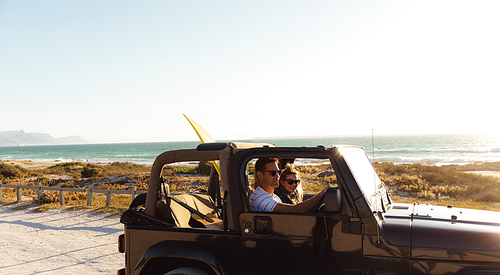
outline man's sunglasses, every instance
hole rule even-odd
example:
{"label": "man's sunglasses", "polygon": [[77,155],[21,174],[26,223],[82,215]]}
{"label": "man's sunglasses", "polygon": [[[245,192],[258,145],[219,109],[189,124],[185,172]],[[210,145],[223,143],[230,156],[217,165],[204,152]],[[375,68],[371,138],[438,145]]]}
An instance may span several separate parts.
{"label": "man's sunglasses", "polygon": [[281,171],[279,170],[274,170],[270,171],[263,171],[265,172],[269,172],[273,177],[277,175],[279,176],[281,173]]}
{"label": "man's sunglasses", "polygon": [[300,180],[285,179],[283,180],[286,181],[289,185],[296,184],[298,185],[300,182]]}

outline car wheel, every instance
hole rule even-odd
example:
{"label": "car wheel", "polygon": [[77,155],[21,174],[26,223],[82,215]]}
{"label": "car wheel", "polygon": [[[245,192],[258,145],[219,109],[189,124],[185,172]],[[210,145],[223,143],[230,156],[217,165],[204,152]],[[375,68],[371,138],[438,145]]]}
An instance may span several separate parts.
{"label": "car wheel", "polygon": [[209,274],[201,270],[195,268],[189,267],[182,267],[184,268],[179,268],[165,273],[165,275],[209,275]]}

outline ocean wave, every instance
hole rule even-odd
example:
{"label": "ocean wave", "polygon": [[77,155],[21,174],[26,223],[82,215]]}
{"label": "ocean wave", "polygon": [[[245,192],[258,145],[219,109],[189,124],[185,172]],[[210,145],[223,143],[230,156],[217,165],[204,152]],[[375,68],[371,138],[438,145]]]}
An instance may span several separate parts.
{"label": "ocean wave", "polygon": [[462,158],[450,156],[437,157],[435,156],[392,156],[378,157],[376,156],[374,161],[379,162],[405,163],[432,163],[436,165],[464,164],[475,162],[500,162],[500,157],[485,157],[483,156],[475,158]]}
{"label": "ocean wave", "polygon": [[[375,153],[375,161],[380,161],[400,163],[430,162],[443,164],[500,161],[500,140],[486,140],[482,137],[454,135],[436,136],[382,136],[376,137],[375,149],[372,149],[372,137],[348,137],[313,138],[309,137],[292,139],[266,140],[259,140],[259,142],[267,142],[274,143],[278,146],[315,146],[321,143],[330,148],[329,144],[349,144],[362,146],[370,159]],[[0,147],[0,159],[32,160],[64,162],[78,161],[82,160],[92,162],[128,162],[152,164],[158,155],[166,150],[196,148],[198,142],[162,142],[156,143],[101,144],[52,146]]]}
{"label": "ocean wave", "polygon": [[[436,148],[428,149],[424,148],[416,149],[405,148],[401,149],[401,148],[397,149],[395,148],[393,149],[376,149],[375,152],[380,153],[389,153],[393,154],[402,153],[400,154],[409,153],[415,154],[422,153],[442,153],[444,152],[451,153],[496,153],[500,152],[500,148],[473,149],[469,148]],[[371,150],[366,150],[369,151]]]}

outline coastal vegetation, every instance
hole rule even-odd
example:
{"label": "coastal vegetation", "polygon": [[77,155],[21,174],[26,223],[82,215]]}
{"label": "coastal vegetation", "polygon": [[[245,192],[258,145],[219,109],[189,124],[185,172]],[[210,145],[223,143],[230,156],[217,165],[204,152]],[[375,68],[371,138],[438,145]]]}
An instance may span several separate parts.
{"label": "coastal vegetation", "polygon": [[500,171],[500,162],[490,162],[488,163],[474,163],[463,165],[450,165],[436,166],[429,163],[398,164],[390,163],[374,163],[374,166],[377,171],[380,178],[390,189],[393,200],[397,202],[411,203],[415,202],[439,205],[452,205],[461,207],[500,211],[500,177],[489,174],[485,172],[496,172]]}
{"label": "coastal vegetation", "polygon": [[[389,189],[393,201],[407,203],[427,203],[437,205],[452,205],[460,207],[500,211],[500,176],[485,175],[484,171],[500,172],[500,162],[474,163],[463,165],[449,165],[437,166],[430,163],[397,164],[385,162],[377,163],[374,166],[379,176]],[[0,180],[5,184],[37,185],[39,183],[46,186],[88,188],[88,186],[99,189],[131,189],[134,185],[139,192],[147,190],[149,179],[150,165],[145,165],[126,162],[98,163],[69,162],[43,166],[32,166],[14,162],[0,162]],[[209,162],[171,166],[165,166],[162,172],[162,176],[169,186],[171,192],[185,192],[191,190],[206,189],[211,167]],[[112,194],[112,206],[106,206],[106,195],[93,194],[92,206],[87,206],[87,193],[65,192],[65,207],[69,209],[89,209],[93,211],[119,214],[128,208],[132,196]],[[331,167],[324,165],[297,166],[302,175],[302,182],[305,193],[315,193],[327,185],[334,186],[338,183]],[[42,200],[38,202],[36,190],[27,189],[23,191],[23,200],[41,204],[36,209],[40,211],[60,206],[59,195],[57,191],[43,191]],[[16,202],[16,189],[3,187],[1,204],[7,204]],[[253,167],[248,167],[252,178]]]}

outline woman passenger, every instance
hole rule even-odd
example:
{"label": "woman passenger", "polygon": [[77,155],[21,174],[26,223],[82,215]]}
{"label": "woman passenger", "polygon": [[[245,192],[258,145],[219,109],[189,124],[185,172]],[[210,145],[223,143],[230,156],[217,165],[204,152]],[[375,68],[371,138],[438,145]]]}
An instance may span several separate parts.
{"label": "woman passenger", "polygon": [[286,166],[284,170],[282,170],[279,182],[279,186],[274,191],[275,194],[278,195],[283,203],[292,204],[297,204],[303,201],[303,190],[300,184],[300,173],[296,169],[294,165],[289,163]]}

